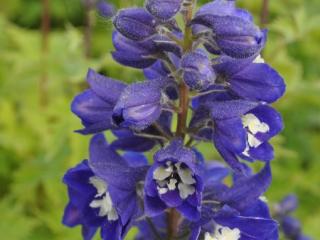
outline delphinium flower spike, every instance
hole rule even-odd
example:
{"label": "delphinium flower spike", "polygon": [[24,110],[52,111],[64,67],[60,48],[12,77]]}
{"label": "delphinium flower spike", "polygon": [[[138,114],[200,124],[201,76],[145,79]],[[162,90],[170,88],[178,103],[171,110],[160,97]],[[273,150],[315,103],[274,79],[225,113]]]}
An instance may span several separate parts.
{"label": "delphinium flower spike", "polygon": [[[129,85],[102,75],[92,70],[88,71],[87,80],[90,87],[75,97],[72,103],[72,110],[81,120],[84,128],[76,131],[84,135],[93,135],[89,149],[89,158],[65,173],[64,182],[68,187],[69,200],[62,223],[70,227],[81,225],[84,239],[91,239],[99,229],[103,240],[123,240],[132,226],[140,230],[135,239],[142,240],[176,239],[205,240],[279,240],[278,222],[271,217],[267,203],[262,198],[271,183],[271,161],[275,155],[269,140],[283,129],[282,119],[279,113],[269,105],[284,95],[285,87],[283,78],[259,56],[267,39],[267,31],[256,26],[249,12],[236,7],[235,0],[216,0],[202,6],[196,11],[196,0],[146,0],[144,6],[119,10],[113,17],[114,31],[112,37],[114,48],[112,55],[115,61],[124,66],[140,69],[146,78]],[[221,161],[209,161],[198,151],[196,142],[211,142],[221,156]],[[112,132],[116,139],[108,144],[103,134],[106,130]],[[251,162],[261,161],[264,167],[254,172]],[[144,154],[151,151],[155,154],[147,161]],[[183,21],[176,21],[180,14]],[[277,218],[283,225],[285,220]],[[177,124],[171,123],[176,118]]]}

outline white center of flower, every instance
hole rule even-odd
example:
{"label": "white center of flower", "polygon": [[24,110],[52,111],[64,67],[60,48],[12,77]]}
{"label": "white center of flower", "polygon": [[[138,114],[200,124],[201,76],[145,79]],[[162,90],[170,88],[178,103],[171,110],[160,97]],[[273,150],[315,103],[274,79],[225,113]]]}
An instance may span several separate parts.
{"label": "white center of flower", "polygon": [[113,207],[112,201],[108,192],[106,183],[101,179],[95,176],[89,178],[89,183],[93,185],[96,189],[97,190],[97,194],[95,195],[95,199],[90,203],[90,207],[93,208],[99,208],[99,217],[103,217],[107,216],[108,221],[114,221],[118,219],[118,215],[116,211]]}
{"label": "white center of flower", "polygon": [[239,240],[241,236],[241,234],[240,230],[236,228],[232,229],[231,229],[227,227],[220,226],[218,225],[213,235],[207,232],[206,231],[204,240]]}
{"label": "white center of flower", "polygon": [[258,55],[253,62],[254,63],[265,63],[265,61],[262,57],[261,55]]}
{"label": "white center of flower", "polygon": [[155,179],[157,183],[157,189],[159,194],[164,194],[169,191],[173,191],[178,189],[180,197],[185,200],[189,195],[192,195],[195,191],[194,185],[196,182],[194,178],[191,170],[183,164],[180,163],[172,164],[172,162],[168,161],[165,166],[161,166],[156,169],[153,173],[153,179]]}
{"label": "white center of flower", "polygon": [[245,115],[242,118],[242,122],[244,127],[247,128],[247,144],[246,148],[243,153],[244,155],[249,156],[248,152],[250,148],[251,147],[255,148],[259,147],[262,143],[258,138],[256,138],[255,134],[260,133],[266,133],[271,130],[270,129],[269,125],[265,123],[260,121],[254,114],[250,113]]}

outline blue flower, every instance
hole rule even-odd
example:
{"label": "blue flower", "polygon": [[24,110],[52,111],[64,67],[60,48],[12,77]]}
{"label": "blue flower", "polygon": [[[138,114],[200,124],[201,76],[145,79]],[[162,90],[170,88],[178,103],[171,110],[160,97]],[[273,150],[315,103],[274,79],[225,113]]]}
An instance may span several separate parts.
{"label": "blue flower", "polygon": [[66,208],[62,223],[70,227],[78,225],[82,225],[84,239],[92,239],[98,229],[101,228],[101,235],[103,239],[119,240],[123,238],[131,224],[134,218],[140,216],[141,210],[138,204],[138,184],[144,177],[147,170],[146,159],[141,155],[134,154],[128,155],[123,158],[110,148],[102,135],[95,135],[91,141],[90,148],[90,159],[88,163],[87,159],[67,172],[64,177],[64,182],[68,187],[69,198],[70,200]]}
{"label": "blue flower", "polygon": [[113,79],[104,76],[97,73],[93,70],[89,69],[87,76],[87,81],[90,86],[90,89],[86,90],[74,98],[71,108],[74,114],[75,114],[81,119],[83,124],[85,128],[77,131],[83,134],[88,134],[97,133],[108,129],[112,129],[115,127],[112,123],[112,115],[113,109],[120,95],[125,88],[125,84]]}
{"label": "blue flower", "polygon": [[218,76],[217,82],[226,85],[228,90],[233,94],[241,98],[254,101],[261,101],[269,103],[275,102],[277,100],[285,93],[285,84],[283,78],[272,68],[268,64],[264,64],[264,60],[259,57],[250,58],[242,60],[233,59],[227,56],[223,56],[214,60],[215,64],[213,66]]}
{"label": "blue flower", "polygon": [[82,225],[83,239],[92,239],[99,227],[100,228],[108,228],[110,239],[118,239],[123,230],[119,218],[118,214],[110,197],[108,190],[107,183],[95,175],[89,166],[88,161],[84,161],[75,167],[69,170],[64,177],[64,183],[68,185],[68,190],[70,201],[67,206],[64,213],[63,222],[66,226],[73,227],[77,225]]}
{"label": "blue flower", "polygon": [[228,187],[221,182],[227,176],[227,172],[223,171],[223,167],[219,166],[207,166],[208,173],[215,171],[221,173],[219,178],[204,182],[205,189],[203,195],[201,217],[199,221],[194,223],[185,222],[186,227],[190,226],[192,230],[190,240],[204,239],[209,240],[223,239],[248,240],[252,239],[271,240],[278,240],[278,227],[276,222],[272,220],[267,205],[259,198],[265,191],[271,180],[270,166],[267,164],[258,174],[249,176],[238,175],[234,177],[234,186]]}
{"label": "blue flower", "polygon": [[223,158],[235,169],[239,171],[243,170],[242,164],[238,161],[237,156],[250,161],[258,160],[265,161],[269,161],[273,159],[273,151],[272,146],[268,143],[269,139],[279,133],[283,128],[281,116],[272,108],[266,105],[260,105],[257,103],[244,100],[228,100],[224,101],[210,101],[202,103],[196,110],[190,125],[191,129],[196,129],[195,136],[213,141],[217,149]]}
{"label": "blue flower", "polygon": [[146,177],[145,188],[145,211],[148,216],[155,216],[160,214],[167,208],[175,208],[187,218],[191,220],[197,220],[200,215],[199,209],[201,202],[203,186],[201,177],[197,171],[196,157],[193,151],[184,147],[181,140],[175,140],[168,146],[158,151],[154,156],[155,162],[148,172]]}
{"label": "blue flower", "polygon": [[216,0],[201,7],[196,14],[195,18],[192,20],[193,24],[199,24],[205,26],[212,31],[208,34],[204,34],[205,38],[208,38],[207,43],[210,43],[211,48],[215,49],[213,53],[220,52],[235,58],[245,58],[253,55],[259,52],[264,46],[266,38],[266,32],[260,30],[254,23],[251,15],[247,11],[235,8],[235,1],[221,0]]}

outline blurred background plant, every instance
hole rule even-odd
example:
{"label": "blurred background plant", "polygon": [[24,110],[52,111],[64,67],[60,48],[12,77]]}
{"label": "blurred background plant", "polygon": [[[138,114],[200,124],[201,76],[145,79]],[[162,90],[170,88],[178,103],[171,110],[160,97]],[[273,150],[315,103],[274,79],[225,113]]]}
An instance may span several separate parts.
{"label": "blurred background plant", "polygon": [[[73,130],[80,128],[80,122],[71,114],[69,105],[74,95],[86,87],[84,79],[88,66],[110,76],[131,82],[143,79],[139,71],[122,67],[113,61],[110,54],[112,47],[111,38],[112,26],[111,21],[100,16],[94,8],[87,5],[88,0],[0,0],[0,182],[0,210],[1,214],[0,231],[3,238],[12,240],[79,239],[79,229],[68,229],[61,225],[61,218],[66,200],[66,190],[61,181],[65,170],[87,157],[87,146],[89,138],[73,133]],[[248,9],[254,13],[257,23],[269,27],[269,41],[263,57],[285,77],[288,87],[286,95],[275,107],[283,114],[286,127],[282,135],[274,140],[276,147],[276,158],[273,163],[273,183],[267,195],[271,204],[278,201],[288,193],[295,192],[300,200],[300,207],[296,215],[300,218],[306,233],[317,239],[320,235],[320,173],[320,156],[319,152],[320,140],[320,27],[320,2],[316,0],[263,0],[259,1],[239,0],[239,5]],[[111,2],[118,8],[144,4],[142,0],[115,0]],[[208,145],[201,146],[208,159],[218,158],[214,149]],[[127,237],[132,240],[134,231]]]}

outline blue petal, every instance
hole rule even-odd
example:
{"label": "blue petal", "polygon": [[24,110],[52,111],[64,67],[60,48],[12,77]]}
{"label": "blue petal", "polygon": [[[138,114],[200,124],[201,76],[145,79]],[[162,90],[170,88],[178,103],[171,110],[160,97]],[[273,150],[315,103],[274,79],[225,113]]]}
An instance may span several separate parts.
{"label": "blue petal", "polygon": [[121,93],[124,89],[126,85],[120,81],[109,78],[97,73],[94,70],[90,69],[89,70],[87,74],[87,81],[94,93],[105,101],[110,103],[111,104],[115,104],[119,97]]}
{"label": "blue petal", "polygon": [[69,203],[66,207],[64,212],[63,221],[62,219],[63,224],[69,227],[73,227],[82,223],[82,217],[81,213],[78,208],[77,208],[71,203]]}
{"label": "blue petal", "polygon": [[240,118],[233,118],[224,120],[216,121],[215,122],[215,128],[213,140],[217,146],[217,141],[223,145],[227,149],[235,153],[241,153],[245,150],[246,146],[246,132],[244,128],[243,127],[242,122]]}
{"label": "blue petal", "polygon": [[281,115],[275,110],[271,107],[267,105],[261,105],[256,108],[250,111],[249,113],[251,113],[255,115],[260,121],[266,123],[269,127],[269,131],[265,133],[260,133],[260,132],[254,135],[259,139],[259,140],[263,142],[268,140],[276,135],[283,130],[283,123]]}
{"label": "blue petal", "polygon": [[118,150],[128,151],[137,152],[145,152],[150,150],[155,146],[156,142],[153,140],[141,137],[135,136],[130,136],[132,137],[122,138],[118,139],[113,142],[112,143],[110,146],[115,149]]}
{"label": "blue petal", "polygon": [[113,128],[112,121],[112,114],[113,106],[109,103],[104,101],[95,94],[94,94],[92,90],[86,90],[81,94],[75,97],[73,101],[71,106],[72,112],[78,116],[82,121],[86,128],[78,132],[85,134],[96,133],[105,130]]}
{"label": "blue petal", "polygon": [[101,239],[106,240],[119,240],[123,239],[124,235],[123,230],[124,230],[120,222],[121,221],[114,221],[110,222],[106,222],[106,224],[102,226],[101,231]]}
{"label": "blue petal", "polygon": [[167,207],[164,203],[158,196],[154,197],[151,197],[147,195],[146,194],[144,198],[145,214],[148,216],[153,217],[161,214]]}
{"label": "blue petal", "polygon": [[196,221],[200,219],[200,212],[196,206],[193,206],[188,203],[189,202],[184,201],[181,205],[177,207],[177,210],[186,218],[191,221]]}
{"label": "blue petal", "polygon": [[274,220],[261,218],[252,217],[234,216],[227,217],[215,217],[214,219],[219,225],[226,226],[232,229],[236,228],[240,230],[241,234],[241,239],[250,240],[255,240],[259,239],[264,240],[278,240],[278,224]]}
{"label": "blue petal", "polygon": [[157,59],[148,57],[148,55],[143,55],[136,53],[132,53],[124,51],[115,51],[111,53],[114,60],[123,65],[135,68],[142,69],[146,68],[150,66],[156,62],[156,60]]}
{"label": "blue petal", "polygon": [[161,149],[154,155],[154,159],[156,162],[163,163],[167,161],[172,161],[185,163],[188,167],[194,171],[196,170],[195,168],[196,158],[195,153],[191,150],[185,147],[183,147],[183,143],[181,139],[176,139],[171,142],[167,147]]}
{"label": "blue petal", "polygon": [[139,167],[135,168],[129,167],[126,160],[120,156],[112,149],[108,146],[103,135],[100,134],[93,137],[90,144],[90,165],[96,175],[105,180],[108,184],[116,186],[123,189],[134,189],[137,182],[143,179],[147,171],[148,167]]}
{"label": "blue petal", "polygon": [[179,193],[180,192],[176,189],[176,190],[166,192],[168,193],[162,194],[160,196],[160,198],[168,207],[173,208],[177,207],[181,205],[183,201],[180,196]]}
{"label": "blue petal", "polygon": [[126,160],[129,166],[134,167],[139,167],[148,165],[148,159],[142,154],[131,152],[126,152],[123,156]]}
{"label": "blue petal", "polygon": [[278,99],[284,94],[285,90],[285,84],[283,79],[276,71],[266,64],[262,64],[252,63],[241,71],[233,76],[229,81],[231,89],[238,95],[243,98],[252,100],[261,101],[272,103]]}
{"label": "blue petal", "polygon": [[83,240],[92,240],[94,236],[95,235],[98,228],[96,227],[92,227],[84,225],[82,227],[82,232]]}
{"label": "blue petal", "polygon": [[257,174],[249,177],[245,177],[235,182],[233,186],[227,192],[222,192],[219,197],[221,201],[228,204],[228,205],[240,210],[245,208],[256,201],[267,189],[271,182],[271,173],[270,164],[266,163],[265,167]]}
{"label": "blue petal", "polygon": [[246,172],[246,168],[244,166],[238,159],[235,153],[227,149],[227,147],[221,142],[220,138],[215,138],[214,136],[213,140],[216,148],[225,161],[227,162],[232,169],[240,173],[244,173]]}
{"label": "blue petal", "polygon": [[244,100],[230,100],[228,101],[215,101],[206,103],[206,104],[210,109],[212,118],[218,120],[230,118],[240,117],[249,111],[253,109],[258,106],[257,102],[248,101]]}
{"label": "blue petal", "polygon": [[113,186],[109,186],[108,191],[116,209],[117,209],[117,213],[120,215],[122,225],[127,225],[130,220],[134,217],[138,217],[139,209],[137,196],[135,188],[131,189],[130,191],[121,189],[118,188]]}
{"label": "blue petal", "polygon": [[[262,144],[255,148],[250,147],[248,153],[250,157],[248,160],[250,161],[255,160],[267,161],[271,161],[274,157],[274,153],[272,145],[267,142],[262,143]],[[246,158],[247,157],[242,155],[242,156],[245,160]]]}

